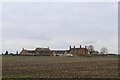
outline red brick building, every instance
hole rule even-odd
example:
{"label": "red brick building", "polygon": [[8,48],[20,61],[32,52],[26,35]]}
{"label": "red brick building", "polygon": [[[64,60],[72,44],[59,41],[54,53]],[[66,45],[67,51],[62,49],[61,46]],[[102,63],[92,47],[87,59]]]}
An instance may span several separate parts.
{"label": "red brick building", "polygon": [[65,54],[69,54],[78,55],[80,55],[78,56],[88,54],[88,50],[85,45],[85,48],[81,47],[81,44],[79,48],[76,48],[75,45],[72,49],[70,45],[70,49],[68,50],[66,50]]}
{"label": "red brick building", "polygon": [[23,55],[34,55],[35,51],[33,50],[27,50],[23,48],[21,52],[18,54]]}

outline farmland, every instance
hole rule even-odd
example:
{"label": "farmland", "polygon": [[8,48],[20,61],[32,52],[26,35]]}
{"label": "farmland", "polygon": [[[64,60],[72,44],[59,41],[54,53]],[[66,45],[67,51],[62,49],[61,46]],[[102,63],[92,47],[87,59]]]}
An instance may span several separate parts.
{"label": "farmland", "polygon": [[116,56],[106,56],[88,57],[63,57],[45,56],[3,56],[2,59],[2,77],[5,78],[117,78],[118,76],[118,57]]}

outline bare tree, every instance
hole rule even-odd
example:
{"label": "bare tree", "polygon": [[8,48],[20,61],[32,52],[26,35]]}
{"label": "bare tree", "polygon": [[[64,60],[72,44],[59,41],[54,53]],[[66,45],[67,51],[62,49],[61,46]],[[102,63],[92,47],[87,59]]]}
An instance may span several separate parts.
{"label": "bare tree", "polygon": [[5,55],[8,55],[8,51],[7,52],[6,50]]}
{"label": "bare tree", "polygon": [[106,47],[102,47],[100,50],[101,52],[99,53],[103,54],[108,53],[108,49]]}
{"label": "bare tree", "polygon": [[95,50],[94,51],[94,46],[93,45],[89,45],[87,48],[89,53],[92,54]]}

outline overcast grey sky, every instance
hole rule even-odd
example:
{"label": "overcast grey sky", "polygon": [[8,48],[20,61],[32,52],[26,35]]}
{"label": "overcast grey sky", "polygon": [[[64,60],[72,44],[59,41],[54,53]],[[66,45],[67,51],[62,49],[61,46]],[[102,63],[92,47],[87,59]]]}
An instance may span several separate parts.
{"label": "overcast grey sky", "polygon": [[118,53],[118,5],[115,3],[109,3],[101,2],[103,3],[87,2],[84,3],[80,2],[63,2],[65,3],[59,2],[51,2],[31,3],[27,2],[22,3],[18,2],[20,3],[3,3],[2,6],[2,15],[3,37],[2,35],[3,41],[3,47],[2,52],[5,52],[5,50],[9,50],[11,52],[20,51],[22,47],[23,48],[29,49],[33,49],[37,47],[50,47],[50,49],[68,49],[70,45],[73,46],[79,47],[79,45],[83,45],[83,47],[86,45],[90,45],[90,44],[94,45],[95,49],[99,51],[101,47],[106,46],[110,52]]}

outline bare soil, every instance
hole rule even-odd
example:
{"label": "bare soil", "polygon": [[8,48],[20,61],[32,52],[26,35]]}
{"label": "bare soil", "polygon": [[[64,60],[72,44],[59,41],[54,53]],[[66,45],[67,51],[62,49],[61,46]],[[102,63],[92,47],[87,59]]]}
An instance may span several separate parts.
{"label": "bare soil", "polygon": [[114,56],[109,56],[87,57],[65,57],[43,56],[3,56],[2,59],[2,74],[3,78],[117,78],[118,76],[118,57]]}

